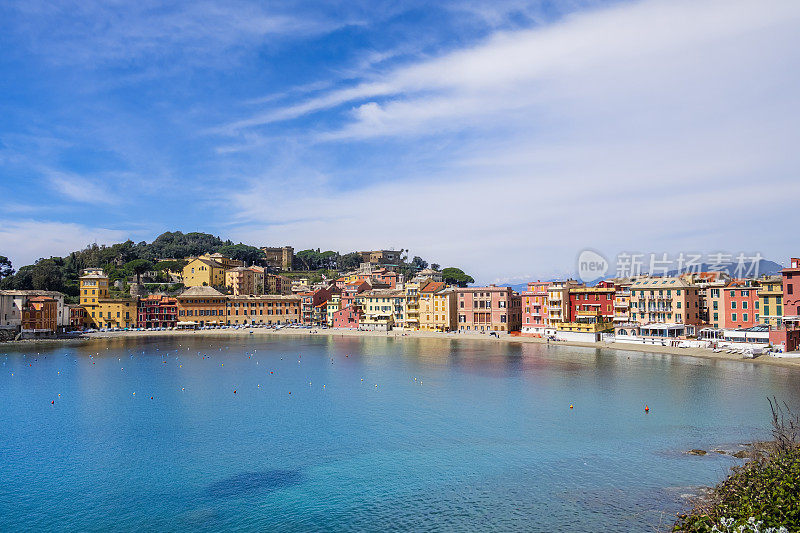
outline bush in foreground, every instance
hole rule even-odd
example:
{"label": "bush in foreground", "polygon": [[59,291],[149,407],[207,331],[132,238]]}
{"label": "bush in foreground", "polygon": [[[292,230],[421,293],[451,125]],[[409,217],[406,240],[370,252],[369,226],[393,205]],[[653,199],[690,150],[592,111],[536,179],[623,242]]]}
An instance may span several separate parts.
{"label": "bush in foreground", "polygon": [[746,464],[734,468],[730,476],[711,490],[707,498],[688,514],[680,516],[673,531],[708,532],[777,532],[800,531],[800,417],[792,414],[785,404],[783,408],[775,401],[770,400],[774,441],[757,445],[755,457]]}

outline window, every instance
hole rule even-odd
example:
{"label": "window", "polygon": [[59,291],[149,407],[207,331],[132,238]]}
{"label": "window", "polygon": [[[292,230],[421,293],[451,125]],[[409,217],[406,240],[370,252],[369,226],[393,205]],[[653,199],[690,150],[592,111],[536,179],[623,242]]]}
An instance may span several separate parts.
{"label": "window", "polygon": [[736,322],[737,320],[737,315],[736,313],[732,313],[731,318],[733,322]]}
{"label": "window", "polygon": [[742,309],[747,309],[748,307],[748,303],[747,301],[743,301],[742,304]]}
{"label": "window", "polygon": [[746,322],[748,321],[748,313],[743,313],[742,318],[743,321]]}
{"label": "window", "polygon": [[731,309],[736,309],[737,307],[737,303],[736,301],[732,301],[731,304]]}
{"label": "window", "polygon": [[787,284],[787,293],[788,295],[792,295],[793,293],[793,284],[789,283],[791,284]]}

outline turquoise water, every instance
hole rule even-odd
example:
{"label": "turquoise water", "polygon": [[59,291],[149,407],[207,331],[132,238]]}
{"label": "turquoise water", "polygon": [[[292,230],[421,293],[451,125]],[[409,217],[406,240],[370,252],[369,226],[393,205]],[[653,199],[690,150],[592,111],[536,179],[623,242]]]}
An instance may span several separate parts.
{"label": "turquoise water", "polygon": [[769,395],[800,405],[800,372],[764,365],[642,353],[546,345],[434,339],[220,336],[196,336],[95,340],[76,346],[37,347],[0,354],[0,530],[149,531],[365,531],[408,530],[441,531],[651,531],[660,523],[670,523],[695,487],[717,482],[736,461],[726,455],[686,456],[683,450],[735,445],[768,436]]}

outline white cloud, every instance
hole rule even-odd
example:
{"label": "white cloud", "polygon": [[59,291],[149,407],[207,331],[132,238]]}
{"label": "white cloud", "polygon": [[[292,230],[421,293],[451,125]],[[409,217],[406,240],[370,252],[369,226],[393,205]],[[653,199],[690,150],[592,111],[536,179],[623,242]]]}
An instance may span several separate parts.
{"label": "white cloud", "polygon": [[91,204],[113,204],[119,202],[118,196],[109,190],[107,186],[85,177],[72,173],[51,170],[47,170],[46,174],[50,182],[60,194],[71,200]]}
{"label": "white cloud", "polygon": [[[800,77],[795,65],[800,61],[800,4],[794,1],[648,0],[577,14],[549,27],[498,34],[483,44],[406,66],[343,90],[334,90],[287,108],[274,110],[228,125],[228,131],[246,130],[350,103],[353,107],[338,130],[308,133],[312,137],[355,154],[362,150],[385,150],[392,162],[381,168],[362,170],[355,155],[353,171],[363,177],[362,187],[341,191],[333,182],[313,189],[295,181],[290,190],[256,184],[250,192],[231,196],[241,236],[257,242],[295,242],[299,246],[325,246],[342,249],[401,246],[438,263],[463,265],[484,280],[569,270],[579,249],[589,246],[611,254],[621,250],[661,251],[704,250],[759,251],[778,260],[787,253],[786,231],[800,186],[796,180]],[[771,199],[768,210],[754,200],[765,194]],[[317,146],[310,142],[305,160],[312,159]],[[418,157],[429,165],[402,165]]]}
{"label": "white cloud", "polygon": [[90,243],[111,244],[125,240],[129,236],[123,231],[89,227],[80,224],[46,221],[31,219],[7,219],[0,221],[0,255],[4,255],[10,258],[15,268],[29,264],[42,257],[63,256],[73,251],[81,249]]}

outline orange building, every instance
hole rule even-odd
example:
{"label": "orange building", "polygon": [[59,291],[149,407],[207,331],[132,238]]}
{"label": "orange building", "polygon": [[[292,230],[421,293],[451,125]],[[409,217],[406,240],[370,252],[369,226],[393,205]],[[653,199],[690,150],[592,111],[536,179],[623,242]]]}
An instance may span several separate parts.
{"label": "orange building", "polygon": [[58,327],[57,312],[57,303],[55,299],[42,296],[29,298],[24,305],[22,311],[22,331],[48,331],[55,333]]}

